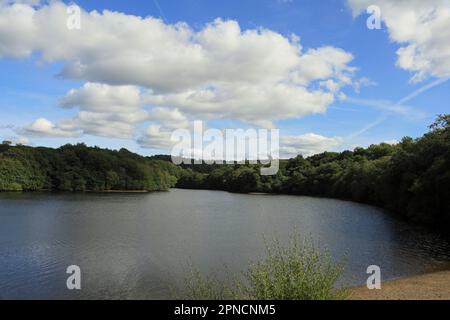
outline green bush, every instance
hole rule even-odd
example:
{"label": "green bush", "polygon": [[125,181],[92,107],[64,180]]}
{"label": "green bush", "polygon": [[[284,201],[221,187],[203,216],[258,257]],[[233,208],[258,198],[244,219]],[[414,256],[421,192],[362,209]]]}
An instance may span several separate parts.
{"label": "green bush", "polygon": [[180,299],[205,300],[227,300],[231,299],[266,300],[324,300],[345,299],[348,295],[347,290],[336,288],[336,283],[344,271],[344,261],[334,262],[328,251],[321,250],[310,241],[299,241],[297,237],[292,237],[289,246],[283,246],[276,240],[266,246],[266,257],[260,261],[251,264],[242,276],[225,282],[219,280],[213,276],[204,276],[198,271],[193,270],[186,280],[184,289],[178,291]]}

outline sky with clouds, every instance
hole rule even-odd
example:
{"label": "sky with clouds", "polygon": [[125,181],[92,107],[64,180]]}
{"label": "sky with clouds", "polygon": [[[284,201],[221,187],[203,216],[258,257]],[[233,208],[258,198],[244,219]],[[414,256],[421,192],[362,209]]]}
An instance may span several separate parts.
{"label": "sky with clouds", "polygon": [[[180,128],[191,128],[193,120],[202,120],[211,128],[279,128],[282,155],[291,156],[299,153],[307,155],[328,150],[341,150],[383,142],[396,142],[404,136],[418,137],[424,133],[437,114],[449,112],[450,78],[450,0],[302,0],[247,0],[233,1],[179,0],[75,1],[80,8],[80,29],[66,27],[73,11],[67,10],[72,2],[28,0],[18,1],[0,0],[0,139],[22,143],[55,147],[67,143],[81,142],[115,149],[124,147],[141,154],[169,153],[171,131]],[[371,5],[379,6],[382,20],[381,29],[369,29],[366,22],[370,15],[366,10]]]}

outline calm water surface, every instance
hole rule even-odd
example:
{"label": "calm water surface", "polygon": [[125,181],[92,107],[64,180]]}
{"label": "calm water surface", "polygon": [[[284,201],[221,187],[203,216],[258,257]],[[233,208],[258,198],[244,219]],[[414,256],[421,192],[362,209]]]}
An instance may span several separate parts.
{"label": "calm water surface", "polygon": [[[346,255],[348,260],[342,284],[351,285],[364,283],[367,276],[365,272],[368,265],[375,264],[381,266],[383,279],[390,279],[446,267],[450,261],[450,243],[445,239],[415,229],[391,218],[379,209],[355,203],[336,200],[305,197],[275,195],[243,195],[214,191],[173,190],[169,192],[145,194],[54,194],[36,193],[0,194],[0,298],[52,299],[103,298],[168,298],[169,289],[184,277],[190,263],[206,273],[221,275],[243,271],[248,263],[264,254],[264,237],[275,236],[285,241],[294,230],[305,236],[310,236],[329,249],[336,258]],[[66,289],[66,267],[74,264],[80,266],[82,273],[82,291],[70,291]]]}

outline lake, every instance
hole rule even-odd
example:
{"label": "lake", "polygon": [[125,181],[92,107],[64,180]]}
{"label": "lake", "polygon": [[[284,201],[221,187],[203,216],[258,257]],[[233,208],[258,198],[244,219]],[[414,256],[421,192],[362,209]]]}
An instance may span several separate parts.
{"label": "lake", "polygon": [[[381,210],[370,206],[339,200],[283,195],[245,195],[214,191],[199,191],[174,189],[169,192],[134,194],[130,193],[96,194],[22,193],[0,193],[0,298],[43,299],[61,298],[66,299],[94,298],[107,299],[143,298],[156,299],[169,297],[170,288],[184,278],[190,264],[207,274],[215,273],[219,277],[244,271],[248,264],[264,254],[264,238],[276,237],[285,242],[294,231],[305,237],[310,237],[328,249],[337,258],[347,256],[346,270],[341,285],[356,285],[365,283],[367,266],[374,264],[380,266],[383,280],[392,279],[447,267],[450,261],[450,244],[448,240],[397,221]],[[66,268],[70,265],[80,265],[82,277],[82,289],[70,291],[66,288]]]}

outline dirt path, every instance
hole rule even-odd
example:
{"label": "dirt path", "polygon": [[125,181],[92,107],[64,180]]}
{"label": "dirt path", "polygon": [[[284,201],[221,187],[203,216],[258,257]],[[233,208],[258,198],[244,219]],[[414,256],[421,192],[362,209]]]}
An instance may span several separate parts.
{"label": "dirt path", "polygon": [[408,278],[384,282],[380,290],[370,290],[365,287],[359,287],[351,289],[351,295],[350,299],[359,300],[429,300],[433,299],[442,300],[450,300],[450,271],[441,271],[432,273],[410,277]]}

